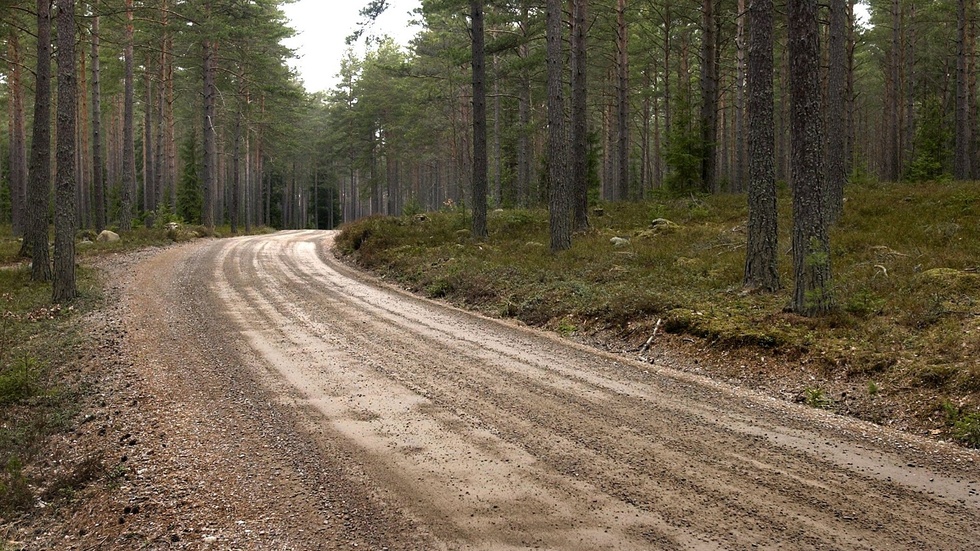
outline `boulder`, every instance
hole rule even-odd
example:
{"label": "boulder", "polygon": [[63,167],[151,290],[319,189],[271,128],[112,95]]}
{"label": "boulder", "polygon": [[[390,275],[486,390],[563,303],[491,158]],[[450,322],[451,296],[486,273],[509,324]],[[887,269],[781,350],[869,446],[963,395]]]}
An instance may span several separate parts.
{"label": "boulder", "polygon": [[120,236],[116,233],[109,230],[103,230],[97,237],[97,241],[101,243],[111,243],[120,241]]}

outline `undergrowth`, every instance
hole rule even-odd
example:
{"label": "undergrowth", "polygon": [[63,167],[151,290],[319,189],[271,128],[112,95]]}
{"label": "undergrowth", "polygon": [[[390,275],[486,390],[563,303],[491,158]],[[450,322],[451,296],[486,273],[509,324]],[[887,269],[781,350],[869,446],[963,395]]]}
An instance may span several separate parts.
{"label": "undergrowth", "polygon": [[[429,296],[444,299],[490,315],[514,318],[561,332],[612,330],[628,336],[662,321],[663,330],[698,337],[717,347],[764,349],[767,355],[810,358],[825,378],[851,380],[874,388],[873,395],[921,390],[968,405],[980,406],[980,280],[980,190],[974,183],[941,183],[925,184],[866,184],[848,188],[845,214],[831,235],[835,312],[823,318],[809,319],[786,312],[792,290],[790,238],[790,195],[780,192],[779,265],[783,289],[775,294],[746,293],[742,286],[748,206],[743,195],[688,196],[635,203],[602,204],[590,219],[591,229],[575,237],[570,251],[550,253],[546,210],[499,210],[489,215],[489,238],[481,242],[469,237],[469,218],[457,211],[391,218],[373,217],[344,226],[338,240],[339,250],[362,265]],[[676,225],[650,224],[657,218],[669,219]],[[932,416],[936,411],[923,407],[917,415]]]}

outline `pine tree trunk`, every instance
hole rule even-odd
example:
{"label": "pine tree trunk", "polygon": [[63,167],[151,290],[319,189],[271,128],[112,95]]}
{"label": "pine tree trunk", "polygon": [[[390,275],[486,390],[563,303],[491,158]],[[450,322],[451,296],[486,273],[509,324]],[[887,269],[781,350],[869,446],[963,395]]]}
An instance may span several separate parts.
{"label": "pine tree trunk", "polygon": [[51,159],[51,81],[51,24],[49,0],[37,0],[37,60],[33,132],[28,182],[26,192],[26,217],[25,236],[21,253],[32,257],[32,268],[31,277],[32,281],[48,281],[52,278],[48,245],[48,219],[50,203],[51,177],[50,163]]}
{"label": "pine tree trunk", "polygon": [[210,39],[204,39],[203,44],[203,130],[204,134],[203,169],[203,191],[202,224],[210,230],[215,228],[215,181],[217,170],[216,130],[214,125],[216,93],[215,85],[216,69],[214,45]]}
{"label": "pine tree trunk", "polygon": [[75,0],[57,0],[58,12],[57,18],[58,38],[57,66],[58,70],[57,143],[56,151],[57,175],[56,187],[53,288],[52,299],[57,303],[69,301],[77,296],[75,264],[75,236],[77,225],[76,188],[76,126],[77,88],[75,58]]}
{"label": "pine tree trunk", "polygon": [[488,177],[487,132],[485,69],[484,25],[483,0],[471,0],[472,43],[473,131],[473,180],[472,184],[473,202],[472,237],[476,239],[485,239],[487,235],[487,199]]}
{"label": "pine tree trunk", "polygon": [[[242,130],[244,115],[244,107],[240,106],[236,119],[234,138],[232,162],[232,182],[231,197],[230,218],[231,234],[238,234],[240,203],[240,198],[242,186],[241,177],[241,154]],[[244,101],[244,84],[242,84],[239,90],[239,95],[240,101]],[[242,74],[238,78],[243,79]]]}
{"label": "pine tree trunk", "polygon": [[[93,139],[92,154],[93,176],[93,207],[95,228],[98,233],[106,229],[106,210],[103,147],[103,139],[101,133],[102,124],[100,45],[100,16],[96,14],[92,19],[91,67],[92,73],[92,131]],[[97,2],[93,2],[93,11],[97,10]]]}
{"label": "pine tree trunk", "polygon": [[90,133],[88,126],[91,120],[88,109],[88,92],[86,52],[76,50],[78,65],[78,87],[76,97],[76,102],[78,114],[77,121],[77,134],[76,163],[78,170],[76,193],[76,209],[78,213],[77,222],[80,227],[91,228],[91,160],[89,139]]}
{"label": "pine tree trunk", "polygon": [[848,29],[847,0],[830,0],[830,19],[828,47],[829,66],[827,84],[827,214],[831,223],[837,222],[843,211],[843,192],[847,179],[846,150],[847,94],[847,57],[846,44]]}
{"label": "pine tree trunk", "polygon": [[901,152],[902,148],[901,137],[902,130],[900,122],[902,101],[901,86],[901,35],[902,29],[900,0],[893,0],[891,8],[892,24],[891,42],[889,57],[888,90],[886,98],[887,121],[888,121],[885,179],[892,181],[898,181],[901,175],[902,167]]}
{"label": "pine tree trunk", "polygon": [[795,284],[792,310],[807,317],[828,313],[832,307],[830,253],[827,220],[824,210],[825,197],[822,166],[823,148],[821,113],[820,68],[820,49],[817,19],[818,15],[817,0],[790,0],[788,7],[789,56],[791,60],[790,73],[793,209],[794,218],[793,237],[793,253]]}
{"label": "pine tree trunk", "polygon": [[568,137],[565,120],[565,103],[563,89],[562,18],[562,2],[558,0],[548,0],[546,32],[547,52],[548,165],[549,173],[549,208],[551,251],[567,250],[571,245],[571,194],[568,171]]}
{"label": "pine tree trunk", "polygon": [[970,135],[971,121],[969,98],[969,80],[967,57],[967,0],[957,0],[957,34],[955,119],[954,177],[959,180],[967,180],[971,178],[971,157],[970,148],[972,140]]}
{"label": "pine tree trunk", "polygon": [[748,198],[749,214],[744,282],[746,288],[772,292],[779,289],[777,215],[777,198],[775,182],[774,149],[773,37],[773,0],[751,0],[748,9],[750,40],[749,44],[747,80],[748,102],[748,135],[749,167]]}
{"label": "pine tree trunk", "polygon": [[626,0],[618,0],[617,7],[617,130],[617,152],[618,156],[617,165],[618,172],[616,177],[618,188],[618,196],[620,200],[628,200],[630,196],[629,166],[630,146],[629,101],[629,81],[628,28],[625,17],[626,7]]}
{"label": "pine tree trunk", "polygon": [[22,78],[22,58],[17,29],[10,28],[8,40],[8,53],[10,57],[9,86],[10,164],[9,177],[10,183],[12,232],[16,236],[24,235],[26,212],[26,190],[28,175],[25,114],[25,93]]}
{"label": "pine tree trunk", "polygon": [[736,38],[736,72],[734,118],[734,173],[732,177],[732,191],[741,192],[745,190],[745,185],[747,165],[746,161],[747,149],[746,151],[745,121],[746,51],[745,38],[746,4],[747,0],[738,0],[738,8]]}
{"label": "pine tree trunk", "polygon": [[588,212],[588,156],[588,124],[587,101],[588,96],[587,67],[587,36],[588,0],[573,0],[572,81],[571,115],[572,121],[572,173],[574,194],[573,207],[573,231],[584,231],[589,227]]}
{"label": "pine tree trunk", "polygon": [[717,23],[715,13],[715,0],[703,0],[702,8],[701,79],[702,102],[701,107],[701,138],[703,150],[701,173],[703,192],[717,192],[716,140],[718,119],[718,98],[717,37]]}
{"label": "pine tree trunk", "polygon": [[133,0],[126,0],[126,24],[124,52],[124,99],[122,161],[122,179],[120,223],[120,230],[126,232],[132,230],[132,213],[136,182],[135,167],[134,88],[134,63],[133,54],[134,40],[133,17]]}
{"label": "pine tree trunk", "polygon": [[144,83],[145,91],[143,141],[143,199],[144,223],[147,228],[151,228],[154,223],[155,198],[156,194],[154,187],[156,179],[154,169],[153,156],[154,152],[153,113],[154,98],[152,82],[151,61],[148,54],[144,68]]}

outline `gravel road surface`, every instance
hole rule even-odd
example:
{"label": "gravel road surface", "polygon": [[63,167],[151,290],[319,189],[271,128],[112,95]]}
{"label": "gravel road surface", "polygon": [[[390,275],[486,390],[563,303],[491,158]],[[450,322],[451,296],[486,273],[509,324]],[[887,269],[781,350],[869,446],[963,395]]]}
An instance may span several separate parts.
{"label": "gravel road surface", "polygon": [[402,292],[348,267],[334,257],[332,232],[301,231],[194,243],[165,250],[135,265],[123,293],[129,349],[145,392],[153,398],[144,415],[151,427],[141,461],[144,493],[160,493],[145,505],[144,533],[156,521],[158,545],[208,549],[558,549],[562,550],[639,549],[977,549],[980,541],[980,454],[755,394],[676,370],[598,351],[513,324],[483,318]]}

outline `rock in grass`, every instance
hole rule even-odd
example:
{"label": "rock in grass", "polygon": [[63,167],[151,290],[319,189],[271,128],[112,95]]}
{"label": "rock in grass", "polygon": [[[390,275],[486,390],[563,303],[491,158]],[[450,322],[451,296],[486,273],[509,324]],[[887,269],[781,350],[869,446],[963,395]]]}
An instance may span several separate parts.
{"label": "rock in grass", "polygon": [[97,237],[97,241],[101,243],[109,243],[116,242],[120,241],[120,236],[116,233],[109,230],[103,230]]}
{"label": "rock in grass", "polygon": [[657,218],[652,221],[649,228],[656,233],[672,233],[678,230],[681,226],[665,218]]}
{"label": "rock in grass", "polygon": [[618,247],[628,246],[630,244],[630,240],[628,238],[624,238],[615,236],[610,239],[610,242],[613,246]]}

